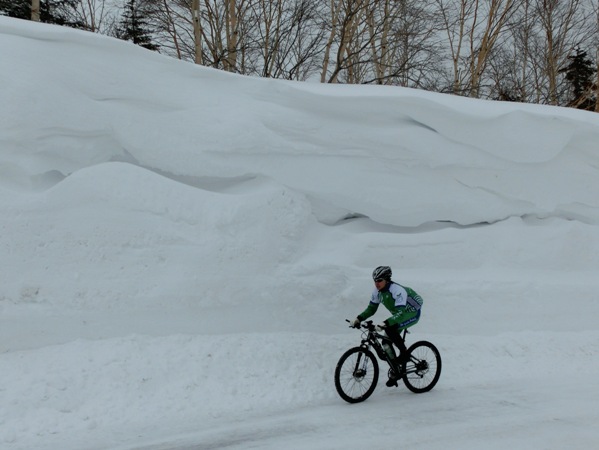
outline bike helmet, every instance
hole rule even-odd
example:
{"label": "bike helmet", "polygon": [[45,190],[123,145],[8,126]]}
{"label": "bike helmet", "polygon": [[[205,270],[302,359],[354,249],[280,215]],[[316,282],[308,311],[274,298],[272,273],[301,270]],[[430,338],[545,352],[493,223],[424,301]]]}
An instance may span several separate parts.
{"label": "bike helmet", "polygon": [[373,270],[372,276],[373,280],[382,279],[389,281],[391,280],[392,275],[392,271],[390,267],[388,266],[379,266]]}

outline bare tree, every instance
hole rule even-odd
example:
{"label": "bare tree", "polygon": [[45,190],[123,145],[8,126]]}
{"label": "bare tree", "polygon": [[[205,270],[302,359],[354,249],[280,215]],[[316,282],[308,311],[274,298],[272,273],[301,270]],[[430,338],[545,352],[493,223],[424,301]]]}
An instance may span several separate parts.
{"label": "bare tree", "polygon": [[320,57],[324,44],[325,31],[319,22],[320,18],[318,9],[320,5],[320,0],[296,0],[293,8],[289,12],[288,19],[284,28],[277,58],[275,76],[298,80],[305,80],[318,71],[320,63]]}
{"label": "bare tree", "polygon": [[[505,74],[504,80],[495,79],[493,94],[495,98],[516,99],[520,101],[538,103],[545,103],[548,79],[545,67],[544,51],[545,41],[536,7],[536,0],[523,0],[513,18],[509,28],[510,38],[503,42],[499,51],[491,62],[494,68],[494,72],[505,71],[506,66],[510,66],[510,72]],[[510,55],[509,60],[502,55]]]}
{"label": "bare tree", "polygon": [[516,2],[512,0],[461,0],[454,2],[447,0],[436,0],[439,9],[441,20],[441,25],[448,38],[452,64],[453,80],[452,92],[458,94],[464,94],[474,97],[481,97],[481,83],[491,55],[505,33],[510,20],[516,10]]}
{"label": "bare tree", "polygon": [[[173,17],[174,14],[172,9],[168,4],[167,0],[162,0],[162,4],[165,13],[163,19],[164,28],[172,40],[177,59],[182,59],[182,54],[181,47],[179,43],[179,36],[175,20]],[[199,18],[199,2],[197,5],[197,9],[192,9],[192,14],[194,21],[194,62],[201,65],[203,62],[203,55],[201,43],[201,30]],[[194,16],[197,12],[198,17]]]}
{"label": "bare tree", "polygon": [[194,62],[197,64],[203,64],[202,37],[202,26],[200,18],[200,0],[192,0],[192,4],[191,9],[193,28],[194,36]]}
{"label": "bare tree", "polygon": [[342,1],[336,0],[330,0],[329,4],[330,8],[330,22],[326,20],[324,22],[330,24],[329,35],[325,47],[325,51],[323,61],[323,66],[321,72],[321,82],[324,83],[328,72],[328,68],[330,63],[330,54],[332,50],[333,43],[334,43],[337,36],[337,26],[340,14],[341,13]]}
{"label": "bare tree", "polygon": [[264,61],[262,73],[262,77],[271,77],[274,69],[275,59],[280,43],[283,15],[283,5],[282,1],[274,1],[260,0],[253,9],[254,16],[258,18],[257,22],[261,45],[259,50]]}
{"label": "bare tree", "polygon": [[76,0],[73,11],[74,19],[79,22],[84,24],[88,31],[106,34],[110,35],[117,20],[117,13],[118,9],[114,3],[103,0]]}
{"label": "bare tree", "polygon": [[[562,69],[576,43],[595,50],[599,61],[599,0],[591,0],[595,10],[590,13],[590,0],[329,0],[325,3],[321,0],[138,0],[152,6],[152,23],[157,32],[156,40],[162,51],[178,58],[233,72],[269,77],[301,80],[318,73],[321,82],[372,83],[419,87],[478,97],[557,104],[566,104],[567,87]],[[105,28],[106,17],[101,8],[106,0],[79,0],[82,14],[93,31]]]}
{"label": "bare tree", "polygon": [[[469,35],[470,39],[469,73],[470,81],[470,96],[478,98],[480,95],[481,79],[492,51],[498,40],[504,33],[504,28],[516,10],[514,0],[487,0],[485,3],[485,8],[481,10],[481,1],[475,0],[473,10],[474,15]],[[479,18],[482,23],[479,31]]]}
{"label": "bare tree", "polygon": [[527,101],[529,94],[529,84],[528,80],[529,76],[528,66],[531,53],[531,41],[535,34],[534,28],[535,22],[534,17],[531,13],[531,0],[524,0],[518,12],[519,16],[514,22],[515,26],[511,28],[512,34],[514,41],[514,59],[517,63],[514,68],[515,74],[515,78],[519,80],[517,97],[523,101]]}
{"label": "bare tree", "polygon": [[448,40],[452,66],[452,72],[453,76],[451,92],[458,94],[465,92],[464,81],[465,74],[462,69],[463,51],[470,21],[472,20],[474,8],[474,3],[470,0],[459,0],[459,2],[454,2],[447,0],[436,0],[441,20],[441,29],[446,33]]}
{"label": "bare tree", "polygon": [[434,4],[428,0],[400,0],[391,3],[396,5],[396,10],[391,9],[389,16],[390,22],[390,32],[386,51],[390,56],[387,62],[386,73],[386,82],[394,85],[429,88],[437,83],[436,78],[443,77],[444,69],[440,57],[442,50],[439,44],[437,24],[435,17]]}
{"label": "bare tree", "polygon": [[242,66],[243,46],[246,45],[245,37],[241,30],[245,25],[247,11],[253,0],[203,0],[203,7],[201,17],[203,23],[202,30],[203,43],[207,48],[207,55],[210,55],[210,65],[227,71],[243,73]]}
{"label": "bare tree", "polygon": [[224,60],[224,69],[228,71],[236,71],[237,63],[237,53],[238,49],[237,47],[239,39],[239,31],[238,24],[240,19],[239,15],[241,8],[238,10],[237,6],[238,2],[243,4],[243,0],[224,0],[225,10],[226,49],[226,56]]}
{"label": "bare tree", "polygon": [[568,56],[578,44],[588,39],[590,32],[587,21],[587,17],[581,5],[581,0],[535,0],[536,12],[538,16],[545,40],[543,51],[543,63],[548,85],[547,102],[553,105],[557,105],[563,102],[564,89],[560,87],[560,70],[565,66]]}
{"label": "bare tree", "polygon": [[[343,81],[349,83],[359,83],[364,82],[374,60],[378,59],[379,69],[382,62],[381,58],[387,58],[387,50],[381,51],[380,47],[388,42],[385,37],[381,38],[385,31],[386,20],[380,20],[380,15],[374,15],[380,0],[332,0],[330,6],[330,21],[329,36],[325,49],[325,58],[321,75],[321,81],[332,83]],[[334,51],[334,66],[329,70],[331,55]]]}
{"label": "bare tree", "polygon": [[324,33],[318,22],[318,0],[260,0],[251,5],[246,16],[246,22],[251,26],[242,28],[246,44],[243,48],[246,72],[266,77],[304,80],[315,71],[315,59],[324,46],[323,39]]}
{"label": "bare tree", "polygon": [[173,55],[180,59],[188,59],[200,64],[231,71],[238,71],[238,60],[241,43],[240,27],[244,25],[243,16],[250,0],[143,0],[152,5],[152,22],[159,35],[156,40],[164,51]]}
{"label": "bare tree", "polygon": [[[197,55],[198,48],[195,44],[195,33],[202,28],[196,28],[196,24],[194,12],[199,11],[199,4],[197,10],[194,7],[188,0],[144,0],[147,17],[155,33],[153,39],[160,45],[161,51],[179,59],[189,59],[196,62],[198,58],[202,59],[202,55]],[[199,48],[201,53],[201,44]]]}
{"label": "bare tree", "polygon": [[34,21],[39,22],[40,20],[40,0],[32,0],[31,5],[31,20]]}

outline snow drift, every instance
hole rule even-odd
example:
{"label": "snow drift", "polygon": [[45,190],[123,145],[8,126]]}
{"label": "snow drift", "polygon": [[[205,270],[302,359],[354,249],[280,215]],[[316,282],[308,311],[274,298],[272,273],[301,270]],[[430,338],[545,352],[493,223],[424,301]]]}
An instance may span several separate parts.
{"label": "snow drift", "polygon": [[[334,86],[241,77],[177,61],[127,43],[89,33],[0,17],[0,49],[3,56],[0,98],[0,220],[2,259],[0,291],[0,422],[0,448],[248,448],[345,448],[349,443],[383,447],[398,440],[433,448],[547,448],[580,447],[597,442],[596,379],[599,336],[596,323],[599,258],[599,116],[568,109],[473,100],[394,87]],[[379,387],[370,401],[351,410],[335,394],[331,372],[342,351],[360,341],[343,321],[365,308],[371,288],[369,273],[378,264],[391,264],[398,280],[416,289],[425,299],[423,318],[413,333],[436,342],[445,361],[441,381],[429,396],[416,396]],[[373,435],[362,434],[365,419],[374,415]],[[412,422],[400,422],[398,411],[409,412]]]}

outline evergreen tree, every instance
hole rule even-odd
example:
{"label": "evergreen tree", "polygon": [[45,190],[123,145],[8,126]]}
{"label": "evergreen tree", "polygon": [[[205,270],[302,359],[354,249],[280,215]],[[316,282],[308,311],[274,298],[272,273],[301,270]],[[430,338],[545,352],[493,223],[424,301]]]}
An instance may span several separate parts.
{"label": "evergreen tree", "polygon": [[160,47],[153,43],[148,29],[147,18],[142,8],[140,8],[137,0],[128,0],[125,6],[125,10],[117,28],[116,37],[123,40],[130,41],[134,43],[150,50],[157,51]]}
{"label": "evergreen tree", "polygon": [[[85,28],[84,24],[70,19],[74,15],[69,13],[74,11],[77,5],[77,0],[42,0],[40,3],[40,22],[51,23],[58,25],[63,25],[75,28]],[[31,0],[0,0],[0,15],[11,17],[19,19],[31,20]]]}
{"label": "evergreen tree", "polygon": [[31,0],[0,0],[0,15],[16,18],[31,20]]}
{"label": "evergreen tree", "polygon": [[[71,14],[75,9],[77,5],[77,0],[40,0],[40,21],[44,23],[48,23],[67,26],[75,28],[86,28],[82,22],[73,20],[74,14]],[[0,0],[0,15],[23,19],[27,20],[31,20],[31,0]]]}
{"label": "evergreen tree", "polygon": [[590,110],[594,110],[595,102],[595,98],[593,98],[594,76],[596,70],[594,66],[594,62],[587,56],[587,52],[577,48],[575,55],[569,55],[570,64],[560,71],[566,73],[566,79],[571,85],[573,97],[569,105],[579,109]]}

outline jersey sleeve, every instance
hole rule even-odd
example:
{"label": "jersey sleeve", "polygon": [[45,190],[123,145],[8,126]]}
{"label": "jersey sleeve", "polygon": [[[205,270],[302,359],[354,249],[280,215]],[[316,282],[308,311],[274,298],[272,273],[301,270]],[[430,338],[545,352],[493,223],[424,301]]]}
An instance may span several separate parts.
{"label": "jersey sleeve", "polygon": [[365,310],[357,316],[360,321],[363,321],[370,317],[374,315],[378,308],[380,303],[380,299],[379,298],[378,293],[375,289],[372,294],[369,304]]}

